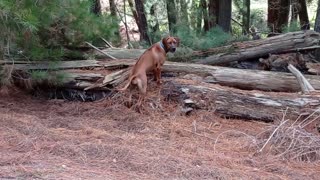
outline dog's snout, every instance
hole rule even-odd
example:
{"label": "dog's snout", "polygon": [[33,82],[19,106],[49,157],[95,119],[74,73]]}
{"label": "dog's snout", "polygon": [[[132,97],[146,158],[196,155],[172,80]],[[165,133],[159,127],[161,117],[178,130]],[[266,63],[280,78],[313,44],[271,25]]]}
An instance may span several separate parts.
{"label": "dog's snout", "polygon": [[171,47],[170,50],[170,52],[174,53],[176,51],[176,47]]}

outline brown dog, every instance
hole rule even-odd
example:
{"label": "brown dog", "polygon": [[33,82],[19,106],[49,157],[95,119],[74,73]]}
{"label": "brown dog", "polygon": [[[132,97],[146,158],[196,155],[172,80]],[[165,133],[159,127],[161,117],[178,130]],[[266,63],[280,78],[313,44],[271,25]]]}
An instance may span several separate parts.
{"label": "brown dog", "polygon": [[[122,91],[123,91],[127,89],[130,85],[137,85],[141,94],[143,98],[140,96],[138,104],[140,105],[142,100],[146,94],[147,90],[147,72],[152,71],[153,71],[154,75],[154,78],[159,86],[161,83],[161,68],[164,63],[166,59],[166,53],[171,52],[175,52],[177,47],[179,46],[179,38],[169,36],[169,37],[164,38],[159,42],[154,44],[142,54],[134,66],[129,77],[129,81],[125,86],[124,88],[120,89],[117,90]],[[132,95],[130,91],[130,94],[129,101],[131,101],[131,97]],[[131,87],[130,90],[131,92]]]}

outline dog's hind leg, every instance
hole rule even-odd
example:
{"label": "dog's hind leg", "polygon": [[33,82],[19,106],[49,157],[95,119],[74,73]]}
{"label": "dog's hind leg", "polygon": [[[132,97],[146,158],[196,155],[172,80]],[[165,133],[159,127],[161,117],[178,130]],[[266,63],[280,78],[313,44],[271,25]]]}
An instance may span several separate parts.
{"label": "dog's hind leg", "polygon": [[147,77],[146,75],[142,75],[140,78],[136,78],[137,82],[137,86],[138,86],[140,92],[140,96],[138,102],[138,106],[142,106],[141,105],[144,100],[147,93]]}
{"label": "dog's hind leg", "polygon": [[156,78],[157,85],[161,85],[162,84],[161,79],[161,66],[158,62],[158,64],[156,64],[156,67],[154,71]]}

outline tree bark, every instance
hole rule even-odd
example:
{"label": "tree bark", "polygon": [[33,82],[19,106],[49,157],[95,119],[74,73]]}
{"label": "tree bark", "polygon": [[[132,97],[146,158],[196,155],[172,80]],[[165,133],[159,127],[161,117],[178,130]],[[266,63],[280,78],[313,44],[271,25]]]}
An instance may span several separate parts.
{"label": "tree bark", "polygon": [[160,28],[157,12],[157,3],[156,3],[154,4],[150,7],[150,15],[154,17],[153,18],[154,22],[155,20],[154,25],[149,25],[151,26],[152,38],[151,36],[152,42],[153,43],[157,41],[155,34],[160,31],[159,27]]}
{"label": "tree bark", "polygon": [[231,46],[229,46],[229,52],[221,53],[207,57],[203,59],[195,59],[194,62],[213,65],[228,63],[235,61],[240,61],[252,59],[261,57],[268,56],[268,54],[274,54],[282,52],[286,52],[293,49],[303,48],[311,46],[316,46],[320,38],[320,34],[310,30],[305,32],[301,31],[288,33],[264,39],[254,41],[250,41],[241,43],[235,43]]}
{"label": "tree bark", "polygon": [[[166,83],[162,89],[161,94],[169,101],[175,101],[180,102],[184,106],[208,111],[212,111],[219,115],[229,118],[238,118],[252,120],[258,120],[267,122],[271,122],[277,120],[281,120],[285,111],[287,111],[285,118],[294,120],[298,118],[303,119],[317,110],[320,104],[320,94],[309,95],[283,94],[279,95],[272,93],[267,93],[247,92],[236,90],[232,90],[225,88],[203,84],[199,85],[195,85],[177,80]],[[186,100],[193,103],[184,103]]]}
{"label": "tree bark", "polygon": [[243,7],[244,12],[243,17],[243,28],[244,34],[247,34],[249,32],[250,24],[250,0],[245,0],[243,1],[243,5],[244,9]]}
{"label": "tree bark", "polygon": [[[208,50],[190,52],[186,57],[178,57],[179,59],[183,58],[206,64],[218,64],[218,62],[214,62],[210,60],[206,61],[205,56],[209,59],[216,59],[220,60],[219,57],[222,58],[220,63],[228,63],[234,61],[250,60],[252,58],[259,58],[268,56],[270,54],[280,54],[292,52],[303,51],[312,51],[318,48],[317,42],[319,39],[320,34],[310,30],[305,32],[302,31],[298,32],[293,32],[280,35],[269,38],[253,41],[249,41],[241,43],[234,43],[230,45],[214,48],[206,49]],[[107,48],[108,49],[103,49],[103,51],[118,59],[134,59],[139,57],[147,49],[133,49]],[[95,57],[99,59],[107,58],[99,52],[94,52]],[[290,45],[287,47],[281,45],[282,41],[287,45]],[[171,58],[169,55],[169,60],[175,61],[175,57]],[[245,56],[247,52],[251,56]]]}
{"label": "tree bark", "polygon": [[284,27],[286,27],[288,24],[288,19],[290,8],[290,1],[288,0],[268,0],[268,26],[271,31],[277,33],[281,33]]}
{"label": "tree bark", "polygon": [[288,26],[289,15],[290,9],[290,0],[280,0],[279,16],[278,21],[276,24],[277,24],[277,32],[283,32],[283,29]]}
{"label": "tree bark", "polygon": [[315,25],[314,29],[316,32],[320,32],[320,0],[318,0],[317,13],[316,14]]}
{"label": "tree bark", "polygon": [[135,0],[135,3],[138,17],[139,21],[138,25],[140,34],[140,41],[144,41],[150,45],[151,43],[148,33],[148,26],[146,17],[144,9],[144,6],[142,0]]}
{"label": "tree bark", "polygon": [[208,8],[206,0],[201,0],[200,3],[201,3],[202,13],[203,18],[204,22],[204,31],[208,31],[209,29],[209,21]]}
{"label": "tree bark", "polygon": [[132,13],[137,25],[139,24],[139,20],[137,12],[135,9],[134,4],[132,0],[128,0],[129,5],[132,12]]}
{"label": "tree bark", "polygon": [[298,18],[299,9],[298,8],[298,0],[292,0],[291,3],[291,17],[290,21],[292,24],[295,20],[296,22]]}
{"label": "tree bark", "polygon": [[232,5],[232,1],[230,0],[219,0],[219,8],[218,25],[226,32],[230,32],[231,30],[231,21]]}
{"label": "tree bark", "polygon": [[116,0],[109,0],[110,10],[111,16],[114,16],[114,18],[117,14],[116,6],[115,1]]}
{"label": "tree bark", "polygon": [[196,30],[199,32],[201,32],[202,28],[203,15],[201,5],[202,4],[198,5],[198,7],[196,11],[197,11],[196,22]]}
{"label": "tree bark", "polygon": [[208,8],[209,12],[209,28],[211,28],[215,27],[218,21],[219,7],[219,0],[209,0]]}
{"label": "tree bark", "polygon": [[[294,76],[290,73],[282,73],[266,71],[250,70],[211,66],[198,64],[177,63],[171,62],[166,62],[163,67],[162,70],[164,76],[169,73],[186,74],[191,74],[199,76],[202,82],[217,84],[248,90],[276,91],[279,92],[298,92],[301,90],[299,84]],[[69,74],[63,83],[70,85],[71,84],[89,84],[91,85],[96,83],[97,79],[92,79],[93,73],[97,73],[94,77],[104,77],[104,84],[96,87],[112,86],[116,86],[126,80],[129,74],[129,70],[123,71],[121,73],[117,72],[110,74],[110,70],[117,70],[134,65],[136,61],[131,59],[132,60],[123,60],[101,61],[92,60],[72,61],[64,61],[56,65],[54,68],[50,67],[50,63],[35,64],[33,63],[23,62],[14,65],[14,69],[23,71],[36,70],[46,70],[50,69],[55,71],[59,70]],[[320,90],[320,76],[314,76],[306,75],[305,77],[316,90]],[[104,69],[100,75],[96,75],[99,71],[80,71],[78,72],[74,69],[89,69],[93,68]],[[21,79],[18,75],[18,80]]]}
{"label": "tree bark", "polygon": [[176,9],[176,5],[174,0],[166,0],[167,8],[167,12],[169,27],[169,31],[175,33],[176,29],[175,31],[175,26],[177,22]]}
{"label": "tree bark", "polygon": [[92,7],[92,11],[94,14],[99,15],[101,14],[101,7],[100,0],[93,0],[92,3],[93,1]]}
{"label": "tree bark", "polygon": [[186,26],[189,27],[189,23],[188,12],[188,5],[186,1],[187,0],[180,0],[181,13],[180,14],[181,19],[181,23]]}
{"label": "tree bark", "polygon": [[279,17],[279,1],[281,0],[268,0],[268,15],[267,20],[268,26],[271,32],[278,32],[278,28],[277,21]]}
{"label": "tree bark", "polygon": [[301,30],[308,30],[310,29],[310,25],[308,16],[307,7],[306,0],[299,0],[300,9],[299,10],[299,14],[300,24]]}
{"label": "tree bark", "polygon": [[[208,111],[212,111],[224,117],[241,118],[251,120],[259,120],[268,122],[280,119],[286,110],[287,118],[296,120],[300,115],[302,119],[314,112],[320,105],[320,94],[316,92],[309,95],[302,95],[285,93],[281,94],[269,92],[245,91],[218,86],[212,84],[196,82],[192,80],[180,79],[178,77],[173,80],[164,80],[164,84],[160,87],[161,93],[165,100],[170,101],[175,101],[186,107],[190,107],[194,109],[200,109]],[[125,69],[115,72],[109,73],[106,71],[95,71],[97,72],[79,70],[78,72],[74,69],[63,71],[69,75],[63,80],[63,84],[56,85],[56,87],[76,89],[82,90],[89,87],[94,87],[94,90],[102,90],[110,93],[110,88],[105,85],[111,85],[115,86],[125,81],[129,71]],[[182,72],[189,72],[203,74],[214,73],[216,78],[225,79],[234,78],[228,76],[233,74],[225,70],[231,68],[216,67],[200,65],[195,65],[176,63],[166,63],[164,67],[165,72],[175,70]],[[80,63],[75,61],[74,63],[68,62],[68,65],[64,62],[68,69],[76,67],[99,67],[103,66],[107,69],[112,69],[119,68],[120,62],[123,64],[132,64],[136,61],[116,61],[108,62],[88,61]],[[27,76],[21,76],[24,70],[32,68],[21,64],[14,69],[13,74],[15,84],[32,84]],[[264,78],[254,71],[254,74],[234,74],[234,76],[244,78],[254,76],[261,81],[268,79],[270,74]],[[270,80],[268,86],[274,84],[273,80],[277,80],[283,78],[283,73],[275,73],[274,79]],[[292,75],[286,74],[285,76],[295,79]],[[319,77],[315,85],[319,87]],[[295,82],[286,82],[290,85]],[[37,82],[36,85],[41,85],[41,82]],[[37,66],[43,69],[45,66]],[[25,75],[30,75],[30,73],[25,73]],[[45,65],[49,68],[49,64]],[[104,84],[105,81],[109,84]],[[221,72],[214,72],[215,70]],[[202,71],[205,69],[207,72]]]}

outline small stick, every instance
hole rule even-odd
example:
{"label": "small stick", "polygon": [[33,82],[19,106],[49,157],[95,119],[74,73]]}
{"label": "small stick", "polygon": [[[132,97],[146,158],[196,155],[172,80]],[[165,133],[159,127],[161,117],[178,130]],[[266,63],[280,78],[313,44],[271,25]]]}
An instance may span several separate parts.
{"label": "small stick", "polygon": [[282,122],[273,132],[269,137],[265,144],[263,146],[259,151],[259,152],[263,152],[262,151],[269,142],[278,129],[288,121],[287,119],[286,121]]}
{"label": "small stick", "polygon": [[290,65],[289,63],[288,68],[290,71],[297,79],[302,91],[305,95],[305,93],[310,93],[311,91],[315,91],[315,90],[312,86],[299,70],[295,68],[291,63]]}
{"label": "small stick", "polygon": [[112,43],[110,43],[105,39],[103,37],[99,37],[111,48],[115,48],[110,44]]}
{"label": "small stick", "polygon": [[111,58],[112,59],[116,60],[117,58],[114,57],[105,52],[104,52],[91,44],[92,43],[86,42],[84,42],[96,50],[105,55]]}

